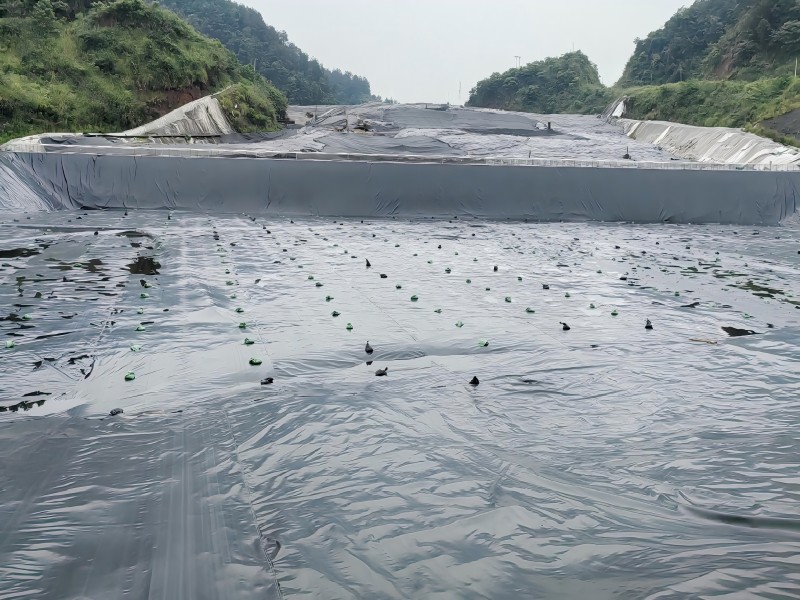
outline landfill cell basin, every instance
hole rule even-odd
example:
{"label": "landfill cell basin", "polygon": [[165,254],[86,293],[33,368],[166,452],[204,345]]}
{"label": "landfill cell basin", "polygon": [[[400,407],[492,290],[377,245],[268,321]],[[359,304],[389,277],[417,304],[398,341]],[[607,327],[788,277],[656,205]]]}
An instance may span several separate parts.
{"label": "landfill cell basin", "polygon": [[799,535],[796,425],[800,416],[800,260],[797,225],[778,227],[528,223],[455,219],[291,219],[152,211],[74,211],[3,216],[0,228],[0,599],[13,598],[605,598],[758,595],[776,586],[793,591]]}

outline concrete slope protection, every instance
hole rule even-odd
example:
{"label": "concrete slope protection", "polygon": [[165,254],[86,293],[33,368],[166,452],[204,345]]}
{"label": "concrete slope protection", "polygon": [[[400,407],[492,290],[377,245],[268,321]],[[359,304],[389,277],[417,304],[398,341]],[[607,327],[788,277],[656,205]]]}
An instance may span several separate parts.
{"label": "concrete slope protection", "polygon": [[[736,156],[750,160],[755,154],[738,151],[722,164],[689,153],[689,143],[666,145],[666,135],[629,139],[621,127],[593,117],[569,115],[548,116],[443,106],[374,104],[331,108],[293,107],[290,113],[301,125],[278,134],[245,136],[232,133],[214,98],[196,102],[140,129],[108,136],[45,135],[9,142],[0,153],[0,208],[162,208],[264,214],[339,216],[436,216],[449,215],[546,221],[575,220],[776,225],[797,212],[800,170],[791,164],[772,167],[733,161]],[[700,138],[700,133],[683,134],[683,141]],[[641,132],[654,126],[642,123]]]}
{"label": "concrete slope protection", "polygon": [[332,219],[139,210],[0,214],[0,599],[215,600],[473,598],[519,600],[521,592],[546,599],[617,598],[756,597],[793,581],[800,525],[796,507],[800,368],[800,259],[797,227],[468,222],[461,219]]}

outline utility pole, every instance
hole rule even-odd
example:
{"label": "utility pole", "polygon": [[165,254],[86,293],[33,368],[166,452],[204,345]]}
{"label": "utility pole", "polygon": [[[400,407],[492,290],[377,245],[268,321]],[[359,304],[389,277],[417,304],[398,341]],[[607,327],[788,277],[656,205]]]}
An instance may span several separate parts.
{"label": "utility pole", "polygon": [[463,82],[459,81],[459,93],[458,100],[460,106],[462,103],[462,83]]}

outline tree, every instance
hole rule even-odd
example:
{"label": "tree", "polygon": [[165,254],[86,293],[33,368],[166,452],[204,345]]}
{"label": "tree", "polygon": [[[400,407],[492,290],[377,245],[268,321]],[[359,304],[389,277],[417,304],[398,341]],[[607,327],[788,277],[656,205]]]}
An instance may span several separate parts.
{"label": "tree", "polygon": [[770,39],[771,33],[772,32],[770,23],[766,18],[762,18],[759,22],[755,29],[754,33],[756,42],[763,47],[767,45]]}
{"label": "tree", "polygon": [[775,45],[783,47],[787,49],[796,49],[800,48],[800,20],[785,22],[777,31],[773,32],[771,41]]}
{"label": "tree", "polygon": [[581,52],[573,52],[558,58],[550,58],[510,70],[505,73],[496,73],[478,83],[471,91],[467,105],[514,110],[522,110],[541,113],[568,112],[601,112],[611,100],[609,91],[601,83],[596,66]]}
{"label": "tree", "polygon": [[57,31],[56,18],[53,6],[51,0],[37,0],[32,8],[31,15],[34,32],[44,38],[54,35]]}

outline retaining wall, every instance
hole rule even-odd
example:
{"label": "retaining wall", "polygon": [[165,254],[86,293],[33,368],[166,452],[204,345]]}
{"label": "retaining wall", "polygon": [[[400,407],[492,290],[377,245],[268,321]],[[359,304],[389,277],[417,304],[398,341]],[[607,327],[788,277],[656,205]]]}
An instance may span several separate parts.
{"label": "retaining wall", "polygon": [[800,171],[771,172],[767,171],[651,169],[384,162],[250,158],[193,158],[47,153],[0,153],[0,171],[11,175],[0,188],[0,207],[19,207],[13,198],[43,198],[51,208],[160,208],[297,215],[368,217],[466,216],[550,221],[587,220],[645,222],[755,224],[774,225],[799,209]]}

